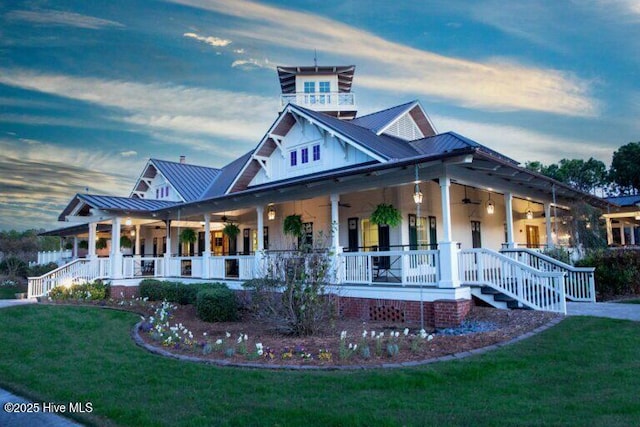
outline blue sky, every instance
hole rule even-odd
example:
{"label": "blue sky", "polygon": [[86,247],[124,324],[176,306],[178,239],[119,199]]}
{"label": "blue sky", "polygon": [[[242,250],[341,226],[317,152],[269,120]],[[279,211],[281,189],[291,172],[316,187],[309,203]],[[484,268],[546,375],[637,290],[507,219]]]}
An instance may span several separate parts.
{"label": "blue sky", "polygon": [[254,147],[275,118],[280,107],[276,65],[312,65],[315,48],[320,65],[357,65],[353,88],[361,115],[418,98],[440,132],[453,130],[520,161],[535,160],[551,163],[564,158],[597,158],[609,166],[613,150],[640,137],[640,0],[529,1],[525,2],[483,1],[308,1],[116,0],[105,2],[78,0],[0,0],[0,229],[53,228],[58,214],[77,191],[127,196],[149,156],[176,161],[185,154],[189,163],[220,167]]}

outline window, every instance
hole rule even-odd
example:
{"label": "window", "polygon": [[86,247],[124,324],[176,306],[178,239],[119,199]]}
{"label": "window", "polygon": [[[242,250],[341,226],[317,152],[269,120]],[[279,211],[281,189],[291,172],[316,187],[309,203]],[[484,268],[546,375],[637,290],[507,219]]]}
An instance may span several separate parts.
{"label": "window", "polygon": [[[304,93],[307,94],[315,94],[316,91],[315,86],[315,82],[311,81],[307,81],[305,82],[304,83]],[[305,100],[307,104],[314,104],[316,103],[316,99],[315,95],[305,95]]]}
{"label": "window", "polygon": [[165,196],[168,197],[169,195],[169,186],[167,186],[165,192],[166,193]]}
{"label": "window", "polygon": [[319,82],[319,91],[320,93],[319,98],[319,102],[322,104],[329,104],[331,103],[330,96],[330,82],[328,81],[323,81]]}
{"label": "window", "polygon": [[308,163],[309,159],[308,152],[308,148],[304,147],[306,148],[302,148],[301,153],[301,163],[306,164],[304,163]]}
{"label": "window", "polygon": [[297,164],[297,150],[296,152],[295,150],[290,152],[290,166],[296,166]]}
{"label": "window", "polygon": [[318,144],[313,146],[313,161],[319,161],[320,159],[320,145]]}
{"label": "window", "polygon": [[156,188],[156,199],[159,199],[160,195],[159,197],[160,192],[159,194],[160,189],[158,188]]}
{"label": "window", "polygon": [[328,81],[323,81],[319,82],[319,92],[322,93],[329,93],[330,91],[330,82]]}
{"label": "window", "polygon": [[472,241],[472,247],[475,248],[481,248],[481,225],[480,221],[471,221]]}

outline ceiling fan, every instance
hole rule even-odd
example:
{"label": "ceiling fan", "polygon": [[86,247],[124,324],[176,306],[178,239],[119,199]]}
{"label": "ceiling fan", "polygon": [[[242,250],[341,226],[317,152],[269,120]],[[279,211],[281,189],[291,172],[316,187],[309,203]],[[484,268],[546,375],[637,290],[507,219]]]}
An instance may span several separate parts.
{"label": "ceiling fan", "polygon": [[[350,208],[353,206],[349,203],[338,202],[338,206],[341,207]],[[331,206],[331,204],[325,204],[323,205],[318,206],[321,207]]]}
{"label": "ceiling fan", "polygon": [[474,201],[469,198],[467,194],[467,187],[466,185],[464,186],[465,196],[461,201],[462,204],[472,204],[479,205],[482,203],[479,201]]}

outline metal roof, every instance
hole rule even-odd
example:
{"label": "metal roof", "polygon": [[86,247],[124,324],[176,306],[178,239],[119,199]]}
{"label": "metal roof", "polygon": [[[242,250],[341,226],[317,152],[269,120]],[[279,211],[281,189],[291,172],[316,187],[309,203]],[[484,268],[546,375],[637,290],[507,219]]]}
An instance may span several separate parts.
{"label": "metal roof", "polygon": [[245,164],[250,158],[254,151],[253,149],[239,158],[225,166],[221,170],[214,181],[210,183],[209,187],[205,190],[200,199],[208,199],[225,194],[227,190]]}
{"label": "metal roof", "polygon": [[622,207],[628,207],[630,206],[635,207],[640,201],[640,195],[631,195],[627,196],[621,196],[609,197],[605,198],[608,202],[613,203]]}
{"label": "metal roof", "polygon": [[405,113],[416,105],[417,101],[415,100],[407,103],[396,106],[366,115],[358,117],[350,121],[351,123],[368,129],[377,134],[384,128],[401,115]]}
{"label": "metal roof", "polygon": [[355,65],[348,66],[278,66],[277,70],[283,94],[294,93],[296,88],[295,79],[296,75],[315,75],[338,74],[338,91],[343,93],[351,91],[352,82],[355,69]]}
{"label": "metal roof", "polygon": [[185,163],[180,163],[156,159],[151,159],[151,162],[157,169],[171,184],[186,202],[194,201],[200,199],[211,184],[220,173],[220,169],[194,165]]}
{"label": "metal roof", "polygon": [[432,154],[439,154],[449,152],[463,148],[472,147],[499,159],[518,165],[518,162],[503,155],[477,142],[453,132],[448,132],[417,140],[408,143],[421,154],[429,155]]}
{"label": "metal roof", "polygon": [[307,115],[353,141],[358,144],[388,160],[393,159],[398,159],[415,156],[419,154],[408,142],[385,134],[379,135],[370,130],[352,123],[352,121],[341,120],[325,114],[307,109],[296,105],[291,105],[290,108],[294,110],[300,110]]}
{"label": "metal roof", "polygon": [[[37,234],[40,236],[57,236],[62,237],[71,236],[86,232],[88,233],[89,229],[88,224],[81,224],[79,225],[74,225],[55,229],[43,232]],[[103,232],[111,230],[112,227],[111,224],[97,224],[96,229],[97,232]]]}
{"label": "metal roof", "polygon": [[152,211],[173,206],[181,203],[163,200],[156,200],[137,198],[133,198],[109,196],[85,194],[78,194],[75,196],[85,202],[93,208],[108,210],[137,211]]}

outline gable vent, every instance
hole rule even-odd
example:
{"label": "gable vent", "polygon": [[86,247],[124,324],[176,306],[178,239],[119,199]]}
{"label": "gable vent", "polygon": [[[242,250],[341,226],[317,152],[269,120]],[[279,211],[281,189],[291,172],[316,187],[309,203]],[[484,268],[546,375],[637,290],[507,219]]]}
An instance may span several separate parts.
{"label": "gable vent", "polygon": [[408,115],[404,115],[385,131],[384,133],[393,136],[409,141],[411,141],[425,137],[412,118]]}

